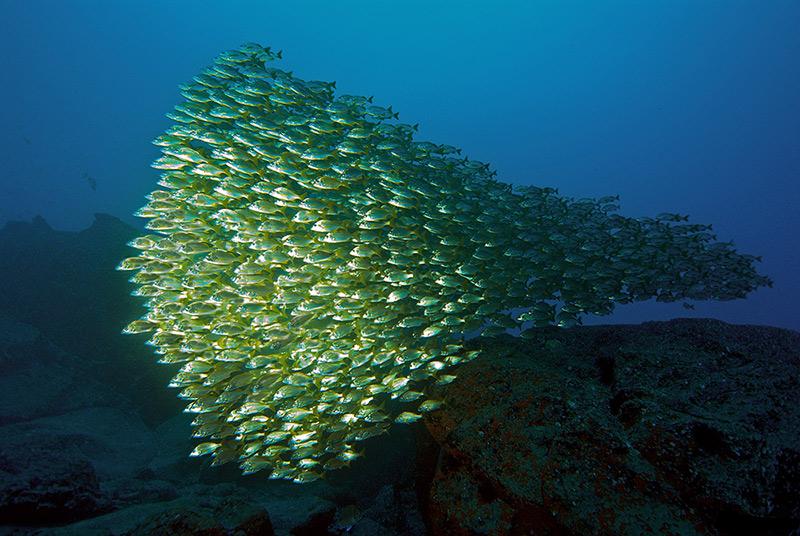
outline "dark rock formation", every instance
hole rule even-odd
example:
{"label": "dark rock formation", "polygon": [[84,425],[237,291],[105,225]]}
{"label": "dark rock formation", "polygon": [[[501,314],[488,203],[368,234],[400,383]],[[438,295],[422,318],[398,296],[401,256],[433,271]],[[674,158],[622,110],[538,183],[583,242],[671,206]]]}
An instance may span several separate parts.
{"label": "dark rock formation", "polygon": [[38,525],[60,524],[71,522],[99,515],[112,509],[111,501],[101,491],[97,476],[91,463],[80,458],[62,457],[54,463],[41,463],[58,451],[33,448],[30,457],[44,457],[32,462],[19,457],[25,453],[17,452],[18,456],[12,457],[5,452],[0,455],[0,527],[4,525],[28,524],[34,519]]}
{"label": "dark rock formation", "polygon": [[800,334],[776,328],[729,325],[715,320],[679,320],[630,326],[603,326],[535,332],[529,340],[509,337],[472,341],[487,353],[461,371],[459,379],[446,389],[446,405],[426,421],[443,450],[429,494],[430,521],[434,534],[593,534],[602,535],[675,534],[787,534],[800,524]]}
{"label": "dark rock formation", "polygon": [[113,392],[97,379],[94,369],[86,361],[65,352],[50,342],[34,327],[5,318],[0,311],[0,426],[15,422],[21,422],[49,415],[56,415],[89,406],[130,406],[130,401],[119,392]]}
{"label": "dark rock formation", "polygon": [[162,388],[154,389],[153,385],[165,386],[173,371],[166,367],[157,366],[151,352],[143,346],[141,337],[123,337],[119,334],[126,324],[145,313],[140,300],[129,295],[133,287],[127,281],[129,274],[114,270],[120,260],[134,252],[126,243],[141,232],[112,216],[96,213],[94,222],[89,228],[79,232],[63,232],[54,230],[39,216],[31,222],[9,222],[0,232],[0,315],[35,327],[44,337],[67,353],[79,356],[87,366],[95,367],[105,383],[122,388],[133,396],[137,406],[149,422],[159,420],[180,407],[172,392]]}
{"label": "dark rock formation", "polygon": [[80,536],[88,534],[109,534],[131,536],[151,536],[155,535],[174,536],[273,536],[275,532],[267,512],[264,507],[231,487],[222,486],[214,488],[187,490],[181,497],[170,500],[144,502],[97,518],[51,530],[47,533],[56,536]]}
{"label": "dark rock formation", "polygon": [[125,244],[140,232],[109,215],[97,214],[91,227],[81,232],[62,232],[53,230],[44,220],[38,217],[31,222],[9,222],[0,232],[0,275],[4,283],[0,289],[0,303],[9,315],[15,319],[35,326],[62,349],[85,358],[102,362],[108,360],[110,349],[120,349],[119,332],[125,324],[123,317],[136,316],[136,301],[124,297],[129,294],[126,274],[116,273],[115,268],[121,258],[133,250]]}

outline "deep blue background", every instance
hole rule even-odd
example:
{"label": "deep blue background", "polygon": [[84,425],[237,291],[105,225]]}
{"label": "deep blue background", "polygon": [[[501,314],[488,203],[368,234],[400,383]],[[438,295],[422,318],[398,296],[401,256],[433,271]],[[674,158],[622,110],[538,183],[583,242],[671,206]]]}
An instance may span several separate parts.
{"label": "deep blue background", "polygon": [[[93,212],[104,211],[128,219],[154,185],[158,174],[148,166],[157,153],[150,140],[169,124],[164,115],[179,99],[177,86],[198,72],[219,52],[251,40],[285,50],[282,66],[305,78],[336,80],[340,92],[375,95],[377,103],[393,105],[405,122],[420,123],[420,138],[461,146],[470,157],[491,162],[504,181],[557,187],[562,193],[576,197],[621,194],[623,214],[640,217],[670,210],[690,214],[695,222],[713,223],[720,240],[733,239],[741,251],[763,255],[762,271],[775,278],[775,289],[761,289],[745,301],[699,305],[693,313],[673,304],[641,304],[621,308],[610,320],[630,322],[679,316],[711,316],[732,322],[769,324],[800,329],[799,239],[800,219],[800,1],[727,0],[491,2],[345,2],[61,1],[1,0],[0,5],[0,157],[0,223],[41,214],[57,229],[80,229],[90,224]],[[97,191],[90,189],[85,172],[97,180]]]}

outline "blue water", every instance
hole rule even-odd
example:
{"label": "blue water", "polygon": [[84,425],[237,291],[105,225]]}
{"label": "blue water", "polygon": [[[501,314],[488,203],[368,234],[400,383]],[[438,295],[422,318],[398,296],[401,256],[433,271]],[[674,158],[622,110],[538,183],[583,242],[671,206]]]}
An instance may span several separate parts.
{"label": "blue water", "polygon": [[460,146],[470,157],[491,162],[503,181],[557,187],[562,194],[578,197],[621,194],[623,214],[640,217],[670,210],[689,214],[695,222],[712,223],[720,240],[733,240],[741,251],[764,256],[761,268],[776,284],[735,302],[699,304],[694,312],[673,304],[644,303],[622,307],[612,316],[586,322],[629,322],[685,316],[717,317],[728,322],[766,324],[800,329],[799,241],[800,207],[800,3],[789,0],[704,2],[694,0],[566,2],[283,2],[7,1],[0,2],[0,74],[2,171],[0,175],[0,223],[42,214],[54,228],[77,230],[90,224],[93,212],[107,212],[133,223],[132,213],[155,186],[157,173],[148,166],[158,153],[149,141],[169,124],[164,115],[179,99],[177,87],[207,65],[218,52],[252,40],[284,50],[283,66],[308,79],[336,80],[341,92],[374,95],[377,103],[392,105],[404,122],[420,123],[420,138]]}

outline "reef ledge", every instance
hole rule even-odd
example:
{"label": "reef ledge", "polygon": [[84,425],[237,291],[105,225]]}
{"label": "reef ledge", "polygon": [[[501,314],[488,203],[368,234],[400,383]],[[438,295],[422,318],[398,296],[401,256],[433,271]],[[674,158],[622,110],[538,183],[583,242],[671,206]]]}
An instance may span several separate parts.
{"label": "reef ledge", "polygon": [[428,514],[433,534],[570,534],[626,535],[643,534],[789,534],[800,525],[800,390],[800,333],[774,327],[734,325],[711,319],[677,319],[636,325],[609,325],[544,330],[530,341],[506,336],[471,342],[485,351],[482,357],[464,367],[458,380],[447,388],[444,407],[426,418],[426,425],[441,448],[428,495]]}

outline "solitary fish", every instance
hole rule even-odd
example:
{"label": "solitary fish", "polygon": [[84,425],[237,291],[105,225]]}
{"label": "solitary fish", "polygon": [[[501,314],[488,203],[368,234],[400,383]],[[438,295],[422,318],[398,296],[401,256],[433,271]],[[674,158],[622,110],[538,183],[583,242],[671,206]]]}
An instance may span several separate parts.
{"label": "solitary fish", "polygon": [[89,186],[93,191],[96,191],[97,185],[96,179],[88,174],[88,172],[84,172],[83,177],[86,179]]}

